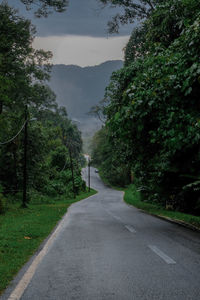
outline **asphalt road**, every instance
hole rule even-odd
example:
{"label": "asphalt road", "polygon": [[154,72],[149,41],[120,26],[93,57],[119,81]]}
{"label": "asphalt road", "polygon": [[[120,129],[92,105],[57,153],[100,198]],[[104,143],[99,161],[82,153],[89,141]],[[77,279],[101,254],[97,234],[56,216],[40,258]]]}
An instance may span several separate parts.
{"label": "asphalt road", "polygon": [[89,198],[71,206],[66,216],[64,225],[37,268],[33,277],[21,298],[23,300],[73,300],[131,300],[178,299],[182,300],[187,299],[200,300],[200,234],[171,223],[167,222],[146,214],[135,208],[127,205],[123,202],[123,193],[109,188],[104,185],[92,167],[91,172],[91,184],[99,193]]}

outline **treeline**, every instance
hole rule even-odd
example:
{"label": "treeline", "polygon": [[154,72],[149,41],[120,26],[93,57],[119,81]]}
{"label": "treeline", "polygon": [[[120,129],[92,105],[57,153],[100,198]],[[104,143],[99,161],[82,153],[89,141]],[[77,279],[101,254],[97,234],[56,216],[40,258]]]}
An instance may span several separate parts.
{"label": "treeline", "polygon": [[85,183],[81,180],[80,165],[85,161],[81,153],[82,149],[82,142],[80,133],[76,126],[69,120],[65,108],[59,108],[56,103],[55,96],[48,86],[47,82],[49,78],[51,53],[33,49],[32,44],[35,33],[35,28],[31,25],[30,21],[19,16],[17,12],[5,4],[1,4],[0,7],[0,211],[4,210],[5,198],[10,198],[13,194],[13,199],[21,201],[24,187],[24,169],[26,166],[26,186],[28,191],[27,198],[27,202],[35,194],[54,196],[63,194],[69,195],[78,193],[85,188]]}
{"label": "treeline", "polygon": [[[196,214],[200,214],[200,60],[200,2],[192,0],[166,0],[164,1],[140,1],[152,4],[144,22],[133,31],[125,50],[125,60],[124,67],[112,75],[110,84],[107,88],[104,103],[101,109],[106,119],[105,126],[93,137],[92,153],[93,163],[98,165],[104,177],[113,185],[126,185],[133,181],[140,191],[144,201],[155,202],[170,206],[178,210]],[[128,10],[134,12],[130,5],[133,1],[127,1],[127,21],[129,17]]]}

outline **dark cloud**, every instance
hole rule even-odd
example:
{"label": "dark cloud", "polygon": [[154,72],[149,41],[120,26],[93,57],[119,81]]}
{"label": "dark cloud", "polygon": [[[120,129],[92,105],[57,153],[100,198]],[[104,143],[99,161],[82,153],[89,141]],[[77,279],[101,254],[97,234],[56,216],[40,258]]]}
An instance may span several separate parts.
{"label": "dark cloud", "polygon": [[[32,22],[37,28],[38,36],[61,35],[71,34],[76,35],[85,35],[98,37],[102,37],[107,35],[107,23],[112,17],[119,10],[107,7],[104,9],[98,0],[69,0],[69,6],[66,12],[62,13],[53,13],[47,18],[36,19],[33,14],[33,10],[29,12],[26,11],[24,5],[20,3],[20,0],[8,0],[9,4],[13,6],[18,8],[20,13],[26,17],[32,20]],[[129,35],[134,25],[129,25],[121,27],[119,35]]]}

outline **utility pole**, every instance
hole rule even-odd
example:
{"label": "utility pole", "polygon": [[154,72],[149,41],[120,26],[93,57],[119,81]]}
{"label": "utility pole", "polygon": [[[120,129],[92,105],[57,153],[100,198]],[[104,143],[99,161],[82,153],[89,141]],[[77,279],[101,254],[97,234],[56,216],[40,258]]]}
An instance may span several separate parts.
{"label": "utility pole", "polygon": [[88,160],[88,183],[89,193],[90,191],[90,157]]}
{"label": "utility pole", "polygon": [[73,163],[71,149],[69,145],[68,147],[70,159],[70,165],[72,177],[72,183],[73,187],[74,199],[76,198],[75,184],[74,181],[74,172]]}
{"label": "utility pole", "polygon": [[22,207],[26,208],[27,206],[27,151],[28,133],[28,108],[26,104],[25,109],[25,119],[24,136],[24,158],[23,175],[23,200]]}

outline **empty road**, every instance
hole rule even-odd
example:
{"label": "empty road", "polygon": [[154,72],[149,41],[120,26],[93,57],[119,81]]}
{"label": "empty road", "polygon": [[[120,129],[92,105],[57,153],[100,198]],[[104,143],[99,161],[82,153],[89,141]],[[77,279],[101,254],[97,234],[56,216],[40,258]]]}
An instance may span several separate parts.
{"label": "empty road", "polygon": [[[91,186],[98,190],[98,194],[75,204],[71,206],[63,221],[62,227],[49,247],[47,253],[40,262],[30,282],[20,298],[24,300],[110,300],[152,300],[156,299],[175,300],[200,300],[200,234],[171,223],[167,222],[146,214],[135,208],[127,205],[123,202],[123,193],[106,187],[91,167]],[[84,177],[87,171],[83,169]]]}

